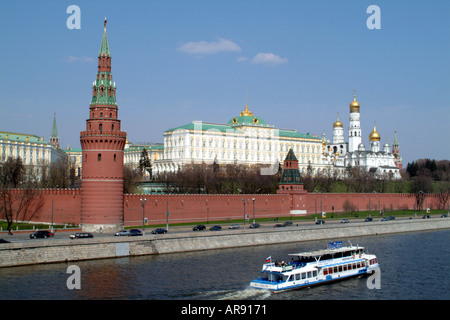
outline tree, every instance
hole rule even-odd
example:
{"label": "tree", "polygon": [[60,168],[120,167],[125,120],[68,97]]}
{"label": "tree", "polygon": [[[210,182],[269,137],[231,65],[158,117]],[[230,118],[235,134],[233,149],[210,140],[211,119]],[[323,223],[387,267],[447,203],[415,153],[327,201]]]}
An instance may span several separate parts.
{"label": "tree", "polygon": [[145,175],[145,172],[149,173],[150,179],[151,181],[152,179],[152,165],[147,151],[145,147],[144,147],[140,157],[139,163],[139,167],[141,174],[141,175]]}
{"label": "tree", "polygon": [[10,157],[3,163],[1,163],[0,178],[0,218],[7,221],[7,229],[9,230],[13,222],[24,221],[30,221],[42,208],[44,203],[44,199],[39,189],[34,189],[30,182],[24,182],[24,177],[25,169],[20,157],[15,159]]}

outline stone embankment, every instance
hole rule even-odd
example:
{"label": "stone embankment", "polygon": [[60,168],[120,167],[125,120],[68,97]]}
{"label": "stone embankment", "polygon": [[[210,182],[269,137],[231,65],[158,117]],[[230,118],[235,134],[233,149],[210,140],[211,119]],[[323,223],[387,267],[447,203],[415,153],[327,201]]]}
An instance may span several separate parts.
{"label": "stone embankment", "polygon": [[391,221],[383,222],[379,221],[344,224],[316,225],[297,227],[249,229],[241,230],[226,230],[215,232],[193,232],[158,235],[147,235],[140,237],[103,237],[71,240],[66,239],[39,240],[0,244],[0,267],[6,267],[46,263],[69,262],[84,260],[122,257],[127,256],[152,255],[239,247],[331,239],[336,240],[375,235],[445,229],[450,228],[450,219],[446,218],[424,220],[418,219]]}

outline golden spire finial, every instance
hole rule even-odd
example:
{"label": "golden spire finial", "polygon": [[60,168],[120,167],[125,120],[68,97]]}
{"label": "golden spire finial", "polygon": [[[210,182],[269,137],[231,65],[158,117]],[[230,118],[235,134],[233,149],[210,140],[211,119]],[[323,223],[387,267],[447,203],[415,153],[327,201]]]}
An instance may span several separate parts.
{"label": "golden spire finial", "polygon": [[248,110],[247,97],[247,85],[246,88],[246,97],[245,110],[239,114],[241,115],[239,116],[254,116],[252,112]]}
{"label": "golden spire finial", "polygon": [[354,90],[354,101],[356,101],[356,91],[354,88],[353,92]]}
{"label": "golden spire finial", "polygon": [[106,29],[107,22],[107,18],[105,16],[104,23],[104,28]]}

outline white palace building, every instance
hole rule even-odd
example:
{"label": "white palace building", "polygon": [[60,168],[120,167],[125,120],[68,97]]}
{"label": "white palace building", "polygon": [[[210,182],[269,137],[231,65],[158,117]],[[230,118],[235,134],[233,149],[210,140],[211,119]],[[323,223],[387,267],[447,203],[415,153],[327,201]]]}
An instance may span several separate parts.
{"label": "white palace building", "polygon": [[279,129],[267,123],[261,118],[253,114],[246,105],[244,111],[224,124],[219,124],[197,121],[165,131],[164,136],[164,148],[162,158],[153,162],[153,174],[159,175],[165,172],[175,172],[187,164],[238,164],[267,166],[267,174],[277,173],[279,164],[282,163],[291,147],[298,157],[300,172],[305,172],[310,164],[313,171],[325,170],[327,165],[322,162],[322,139],[314,135],[300,133],[295,130]]}

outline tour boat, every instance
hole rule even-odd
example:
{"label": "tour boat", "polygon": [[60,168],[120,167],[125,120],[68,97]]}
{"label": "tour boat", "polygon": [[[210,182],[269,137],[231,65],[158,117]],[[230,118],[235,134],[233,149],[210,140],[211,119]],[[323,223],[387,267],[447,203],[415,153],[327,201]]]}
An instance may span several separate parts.
{"label": "tour boat", "polygon": [[350,242],[348,246],[343,246],[342,241],[329,243],[327,249],[309,252],[305,252],[289,254],[291,260],[287,262],[281,261],[277,261],[273,262],[271,257],[268,257],[263,265],[261,272],[261,277],[250,282],[250,287],[268,290],[274,293],[318,285],[361,275],[375,273],[379,268],[377,257],[373,254],[369,254],[360,246],[352,246]]}

